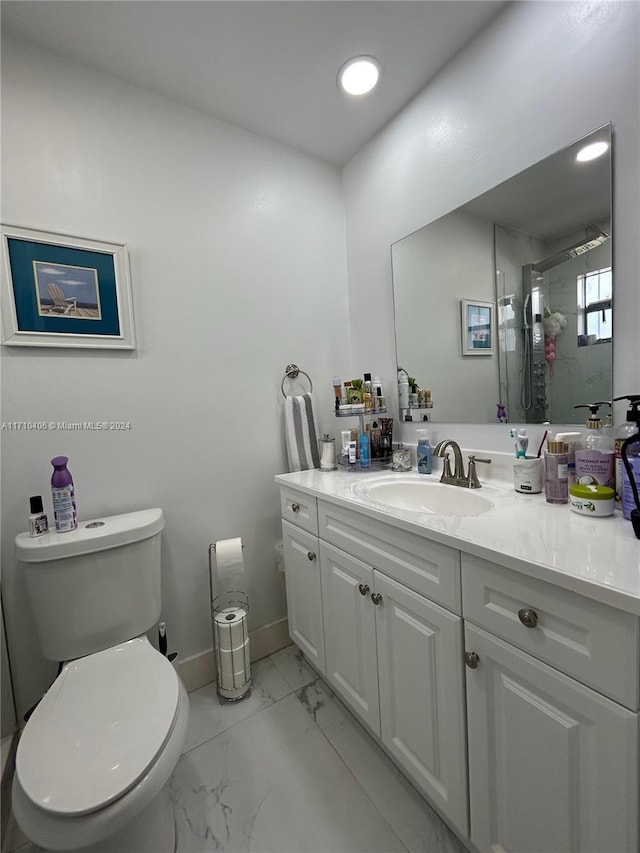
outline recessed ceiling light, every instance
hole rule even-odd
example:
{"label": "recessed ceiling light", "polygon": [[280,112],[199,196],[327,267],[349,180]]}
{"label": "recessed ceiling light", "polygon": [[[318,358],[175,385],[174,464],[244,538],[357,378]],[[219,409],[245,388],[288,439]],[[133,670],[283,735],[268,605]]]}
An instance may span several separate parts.
{"label": "recessed ceiling light", "polygon": [[338,85],[346,94],[357,96],[363,95],[371,91],[377,84],[380,74],[380,66],[375,58],[368,56],[358,56],[347,61],[341,68],[338,74]]}
{"label": "recessed ceiling light", "polygon": [[597,158],[605,153],[609,147],[608,142],[600,141],[588,145],[581,149],[576,156],[576,160],[579,162],[586,162]]}

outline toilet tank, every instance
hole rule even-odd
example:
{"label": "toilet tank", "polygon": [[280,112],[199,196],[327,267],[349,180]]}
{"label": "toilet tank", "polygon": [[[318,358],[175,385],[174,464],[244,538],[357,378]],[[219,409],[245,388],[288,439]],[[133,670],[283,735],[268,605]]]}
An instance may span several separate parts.
{"label": "toilet tank", "polygon": [[164,526],[162,509],[148,509],[79,523],[77,530],[61,533],[54,531],[33,539],[23,532],[16,537],[16,555],[25,579],[43,653],[50,660],[66,661],[93,653],[140,635],[147,631],[158,621],[161,610],[161,532]]}

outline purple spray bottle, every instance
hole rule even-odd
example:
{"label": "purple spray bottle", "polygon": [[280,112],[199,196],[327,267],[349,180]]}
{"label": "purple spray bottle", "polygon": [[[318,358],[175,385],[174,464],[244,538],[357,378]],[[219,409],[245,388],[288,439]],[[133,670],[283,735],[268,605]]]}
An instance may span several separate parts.
{"label": "purple spray bottle", "polygon": [[51,460],[54,470],[51,481],[53,504],[56,532],[65,532],[77,529],[77,517],[73,479],[67,467],[68,457],[60,456]]}

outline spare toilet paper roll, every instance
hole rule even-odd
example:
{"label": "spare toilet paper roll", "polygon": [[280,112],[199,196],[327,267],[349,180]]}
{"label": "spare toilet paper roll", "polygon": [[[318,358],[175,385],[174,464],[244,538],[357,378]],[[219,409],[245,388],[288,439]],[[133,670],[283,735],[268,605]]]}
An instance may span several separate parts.
{"label": "spare toilet paper roll", "polygon": [[223,671],[218,674],[218,685],[223,689],[229,690],[236,689],[243,686],[249,680],[250,676],[249,672],[243,669],[235,672],[225,672]]}
{"label": "spare toilet paper roll", "polygon": [[239,574],[244,572],[244,568],[242,544],[241,537],[217,541],[215,544],[217,574],[219,578],[223,578],[233,574]]}
{"label": "spare toilet paper roll", "polygon": [[219,649],[229,650],[238,647],[247,639],[248,635],[247,613],[245,609],[241,607],[230,607],[218,612],[214,616],[214,621],[217,645]]}
{"label": "spare toilet paper roll", "polygon": [[218,650],[218,662],[219,670],[224,674],[236,673],[249,671],[250,663],[250,653],[249,642],[248,639],[245,643],[235,649],[229,650]]}

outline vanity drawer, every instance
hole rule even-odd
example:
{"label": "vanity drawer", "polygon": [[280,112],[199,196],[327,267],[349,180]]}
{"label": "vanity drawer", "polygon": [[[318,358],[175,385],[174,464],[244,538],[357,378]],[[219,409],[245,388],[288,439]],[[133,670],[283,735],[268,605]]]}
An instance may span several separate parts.
{"label": "vanity drawer", "polygon": [[638,710],[639,650],[639,621],[637,617],[545,582],[504,568],[474,556],[462,554],[463,613],[466,619],[484,628],[624,705],[631,710]]}
{"label": "vanity drawer", "polygon": [[314,535],[318,535],[318,526],[317,503],[316,498],[305,493],[292,488],[283,486],[281,489],[281,517],[285,520],[289,521]]}
{"label": "vanity drawer", "polygon": [[425,596],[457,613],[461,614],[460,553],[455,549],[430,541],[419,535],[406,531],[344,508],[320,501],[318,507],[319,537]]}

